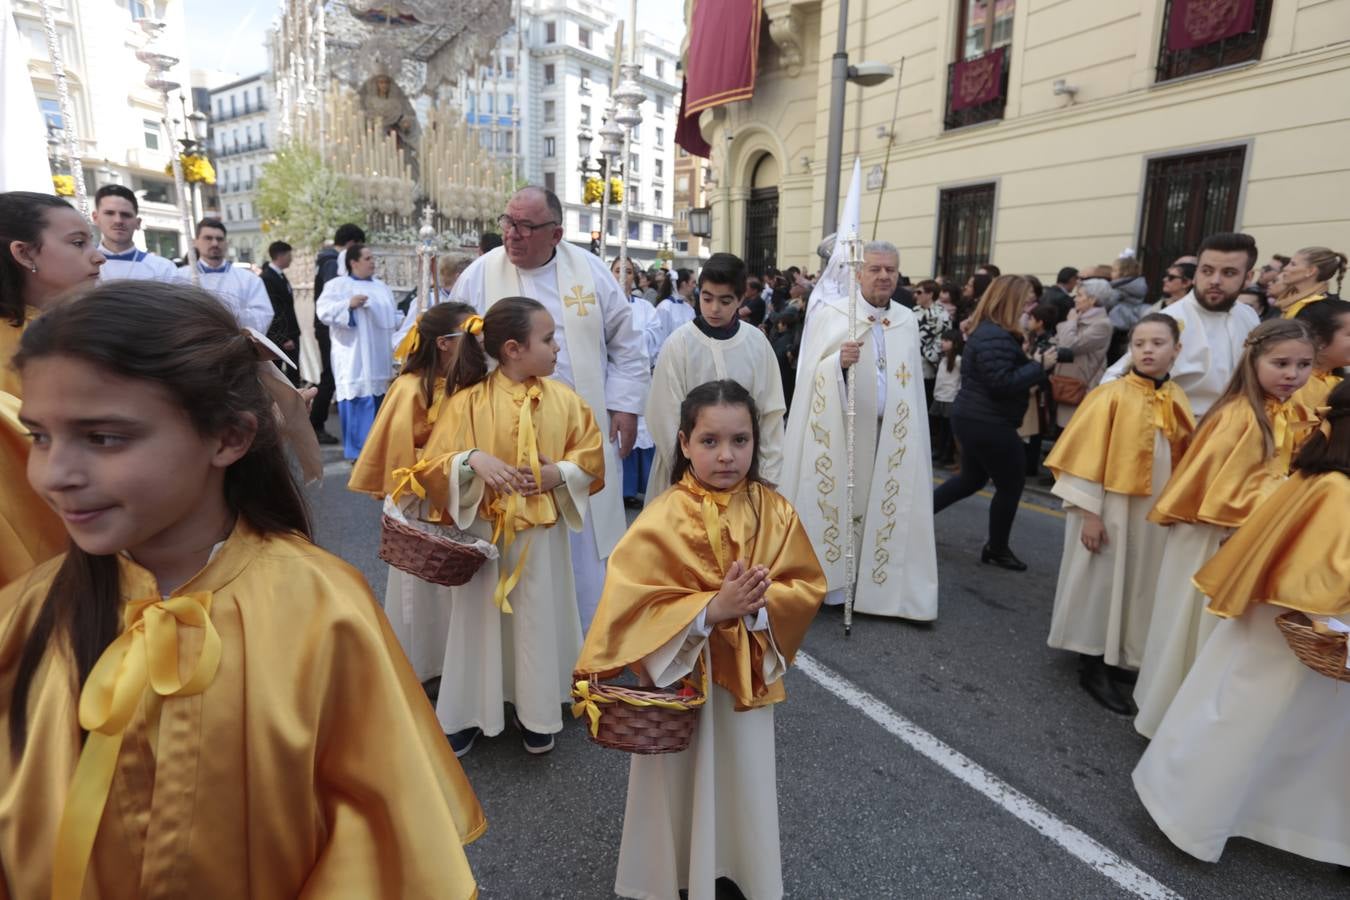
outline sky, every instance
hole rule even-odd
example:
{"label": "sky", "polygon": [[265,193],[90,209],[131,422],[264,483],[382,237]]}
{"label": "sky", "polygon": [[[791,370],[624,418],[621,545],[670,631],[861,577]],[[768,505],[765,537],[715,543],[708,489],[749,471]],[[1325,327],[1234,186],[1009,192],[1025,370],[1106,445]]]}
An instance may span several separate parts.
{"label": "sky", "polygon": [[[185,0],[185,12],[188,20],[189,62],[193,69],[216,70],[241,77],[255,74],[266,69],[267,59],[263,42],[268,27],[277,16],[281,0],[238,0],[223,6],[219,0]],[[683,12],[684,4],[681,0],[638,0],[638,24],[641,29],[662,32],[678,45],[684,34]],[[614,5],[622,12],[627,10],[627,3],[615,0]],[[223,8],[232,13],[227,21],[221,22]]]}

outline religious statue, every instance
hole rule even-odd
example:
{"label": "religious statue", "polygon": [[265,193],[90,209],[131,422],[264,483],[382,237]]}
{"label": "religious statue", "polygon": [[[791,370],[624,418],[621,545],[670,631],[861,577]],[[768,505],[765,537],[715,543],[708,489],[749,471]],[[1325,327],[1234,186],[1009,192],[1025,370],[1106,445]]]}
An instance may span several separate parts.
{"label": "religious statue", "polygon": [[362,86],[360,93],[362,108],[368,118],[376,123],[383,133],[394,135],[407,162],[414,167],[414,177],[416,177],[416,145],[421,132],[416,114],[408,97],[391,76],[384,64],[377,64],[374,73]]}

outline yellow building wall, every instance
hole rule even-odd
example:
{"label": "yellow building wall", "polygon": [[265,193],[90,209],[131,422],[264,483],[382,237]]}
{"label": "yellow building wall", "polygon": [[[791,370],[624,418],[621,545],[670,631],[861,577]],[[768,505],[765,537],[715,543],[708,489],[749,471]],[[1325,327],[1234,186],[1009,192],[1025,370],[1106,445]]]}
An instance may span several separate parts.
{"label": "yellow building wall", "polygon": [[[944,132],[947,70],[955,51],[957,0],[852,0],[848,36],[850,59],[903,63],[897,107],[897,80],[869,89],[848,86],[841,205],[854,155],[861,157],[864,173],[885,161],[887,142],[877,128],[896,129],[878,215],[878,191],[863,190],[862,234],[892,241],[902,249],[902,270],[914,279],[932,273],[940,189],[976,183],[996,182],[992,260],[1005,270],[1051,277],[1061,266],[1106,263],[1137,242],[1144,176],[1149,158],[1245,144],[1247,155],[1236,227],[1255,235],[1264,255],[1314,244],[1350,249],[1350,0],[1275,0],[1261,61],[1158,84],[1154,72],[1163,30],[1163,0],[1022,0],[1016,6],[1005,119]],[[831,58],[836,42],[837,2],[791,4],[779,1],[765,4],[768,17],[794,6],[799,19],[800,71],[790,74],[766,38],[754,99],[704,114],[703,131],[712,146],[714,248],[743,252],[745,203],[754,164],[764,152],[774,154],[781,173],[777,264],[816,267],[822,222]],[[1079,88],[1075,98],[1054,95],[1052,85],[1059,78]]]}

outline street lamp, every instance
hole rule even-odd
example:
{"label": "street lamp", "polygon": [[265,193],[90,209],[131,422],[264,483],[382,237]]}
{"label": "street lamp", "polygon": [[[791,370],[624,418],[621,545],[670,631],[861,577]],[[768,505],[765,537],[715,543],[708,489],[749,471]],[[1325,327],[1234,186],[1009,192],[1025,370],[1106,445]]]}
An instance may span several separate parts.
{"label": "street lamp", "polygon": [[624,131],[615,120],[614,102],[611,98],[607,107],[604,120],[598,132],[601,141],[600,152],[603,162],[602,176],[603,186],[601,202],[601,218],[599,244],[599,254],[603,259],[606,254],[608,229],[607,225],[608,205],[611,189],[611,178],[616,174],[621,177],[624,170],[623,163],[618,160],[623,151]]}
{"label": "street lamp", "polygon": [[847,46],[848,0],[840,0],[836,51],[832,57],[831,82],[831,99],[827,151],[823,235],[836,232],[837,224],[842,155],[846,85],[850,80],[862,87],[877,86],[894,75],[892,67],[884,63],[864,62],[851,66],[848,61]]}
{"label": "street lamp", "polygon": [[688,228],[691,235],[702,238],[712,238],[712,230],[711,211],[709,207],[691,208],[688,217]]}

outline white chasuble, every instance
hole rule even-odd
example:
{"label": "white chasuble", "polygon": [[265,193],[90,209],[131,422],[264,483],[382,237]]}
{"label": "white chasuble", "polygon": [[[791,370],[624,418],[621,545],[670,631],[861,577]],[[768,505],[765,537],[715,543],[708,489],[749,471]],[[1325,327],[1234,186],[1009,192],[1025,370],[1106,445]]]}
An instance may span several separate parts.
{"label": "white chasuble", "polygon": [[691,321],[678,328],[667,340],[658,359],[647,406],[647,425],[656,447],[646,498],[647,504],[670,486],[675,456],[681,403],[692,389],[710,381],[728,379],[736,381],[753,396],[759,413],[760,429],[760,470],[763,477],[776,485],[780,483],[783,465],[784,416],[786,412],[781,376],[773,349],[761,331],[743,323],[730,339],[718,340],[707,336]]}
{"label": "white chasuble", "polygon": [[[861,352],[856,380],[854,528],[857,571],[855,609],[863,613],[923,621],[936,619],[938,582],[932,508],[932,471],[918,327],[912,311],[894,303],[880,310],[858,300]],[[847,298],[821,300],[811,311],[803,337],[792,411],[787,422],[782,483],[812,541],[828,580],[827,603],[842,602],[846,582],[844,525],[848,464],[846,445],[847,382],[839,360],[840,346],[849,338],[850,320]],[[877,372],[884,376],[885,401],[879,409]],[[881,324],[882,341],[871,339],[874,324]]]}
{"label": "white chasuble", "polygon": [[[628,302],[598,258],[565,242],[558,244],[554,259],[539,269],[524,271],[511,264],[502,247],[482,256],[466,270],[454,286],[453,299],[470,304],[482,312],[502,297],[525,296],[538,300],[549,310],[557,325],[560,350],[555,377],[572,387],[591,408],[602,434],[609,435],[609,409],[641,414],[651,376],[641,336],[633,329]],[[617,446],[607,440],[604,447],[606,464],[604,488],[589,501],[597,558],[606,559],[627,526],[622,504],[622,468]],[[598,603],[599,583],[593,590]],[[583,621],[590,620],[583,609]]]}

